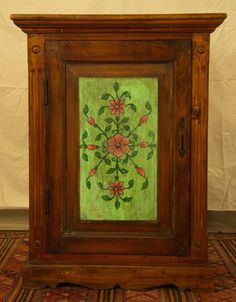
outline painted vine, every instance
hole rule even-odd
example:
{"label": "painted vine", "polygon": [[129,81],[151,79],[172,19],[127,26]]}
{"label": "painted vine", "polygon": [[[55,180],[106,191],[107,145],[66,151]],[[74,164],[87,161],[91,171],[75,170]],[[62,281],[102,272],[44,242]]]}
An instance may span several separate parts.
{"label": "painted vine", "polygon": [[150,150],[147,156],[147,160],[150,160],[153,156],[156,145],[155,140],[155,133],[151,130],[148,131],[148,141],[139,141],[138,129],[147,122],[152,112],[152,108],[149,100],[145,104],[146,113],[141,116],[137,125],[133,129],[129,124],[130,117],[125,117],[126,110],[131,110],[136,113],[136,106],[131,101],[131,92],[125,91],[119,94],[120,87],[118,82],[115,82],[113,87],[116,95],[106,93],[101,96],[101,100],[108,102],[100,107],[98,111],[98,116],[100,116],[107,110],[111,116],[104,119],[106,126],[103,130],[97,122],[94,117],[89,115],[90,109],[87,104],[84,106],[83,111],[89,125],[93,127],[98,131],[94,143],[88,143],[88,132],[86,129],[82,134],[80,148],[82,152],[82,159],[88,162],[88,157],[87,152],[94,152],[94,155],[97,159],[97,164],[90,170],[86,179],[86,185],[89,190],[91,187],[91,178],[95,177],[101,165],[108,165],[107,174],[111,176],[111,180],[109,184],[105,184],[101,182],[97,182],[98,187],[105,193],[101,196],[104,201],[115,201],[115,208],[119,209],[122,202],[129,202],[134,198],[127,195],[129,191],[134,185],[134,180],[130,179],[126,184],[122,180],[122,176],[129,173],[126,164],[130,162],[138,175],[144,179],[140,189],[143,190],[147,189],[149,182],[144,169],[137,163],[135,158],[141,149],[146,148]]}

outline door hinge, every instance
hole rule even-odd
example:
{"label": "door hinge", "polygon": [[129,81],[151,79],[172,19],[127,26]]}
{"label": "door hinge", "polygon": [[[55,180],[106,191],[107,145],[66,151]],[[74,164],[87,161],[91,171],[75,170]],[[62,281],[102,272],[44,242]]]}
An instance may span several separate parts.
{"label": "door hinge", "polygon": [[50,211],[50,186],[48,178],[46,181],[45,190],[45,215],[49,215]]}
{"label": "door hinge", "polygon": [[44,105],[47,106],[48,106],[48,79],[45,79],[44,84]]}

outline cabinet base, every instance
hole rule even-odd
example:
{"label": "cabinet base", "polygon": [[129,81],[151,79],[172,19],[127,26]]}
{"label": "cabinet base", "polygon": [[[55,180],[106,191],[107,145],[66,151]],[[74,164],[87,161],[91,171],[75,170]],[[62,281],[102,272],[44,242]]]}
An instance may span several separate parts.
{"label": "cabinet base", "polygon": [[112,288],[116,286],[127,289],[146,289],[169,284],[177,286],[181,290],[189,289],[192,290],[213,290],[213,271],[209,265],[188,265],[152,266],[145,267],[139,266],[92,266],[88,265],[84,266],[52,265],[28,264],[24,267],[23,274],[23,282],[22,286],[28,288],[41,288],[47,286],[53,287],[54,288],[61,283],[69,283],[91,288]]}

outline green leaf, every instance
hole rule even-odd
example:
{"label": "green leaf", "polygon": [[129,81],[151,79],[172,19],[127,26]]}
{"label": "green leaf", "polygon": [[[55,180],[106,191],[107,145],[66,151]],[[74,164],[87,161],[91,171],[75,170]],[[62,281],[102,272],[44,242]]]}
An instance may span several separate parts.
{"label": "green leaf", "polygon": [[132,188],[134,184],[134,180],[132,178],[130,181],[129,179],[128,185],[128,189]]}
{"label": "green leaf", "polygon": [[101,155],[100,152],[95,152],[95,156],[100,159],[101,159]]}
{"label": "green leaf", "polygon": [[151,159],[153,155],[153,151],[152,151],[148,153],[147,160]]}
{"label": "green leaf", "polygon": [[117,92],[119,90],[119,86],[118,82],[115,82],[114,85],[114,90]]}
{"label": "green leaf", "polygon": [[137,141],[138,139],[138,135],[136,134],[134,134],[132,135],[134,140]]}
{"label": "green leaf", "polygon": [[127,164],[129,159],[128,156],[123,160],[124,165],[125,164]]}
{"label": "green leaf", "polygon": [[139,151],[133,151],[131,155],[129,156],[133,157],[137,156],[138,152]]}
{"label": "green leaf", "polygon": [[110,124],[113,122],[113,119],[108,117],[108,118],[105,119],[106,122]]}
{"label": "green leaf", "polygon": [[95,140],[98,141],[102,138],[102,133],[100,133],[96,136]]}
{"label": "green leaf", "polygon": [[149,137],[154,138],[155,136],[155,135],[154,131],[151,130],[150,129],[148,133]]}
{"label": "green leaf", "polygon": [[82,135],[82,139],[83,139],[87,138],[88,134],[89,133],[85,130]]}
{"label": "green leaf", "polygon": [[84,106],[84,107],[83,111],[86,116],[89,111],[89,108],[87,104]]}
{"label": "green leaf", "polygon": [[106,106],[101,106],[103,107],[100,107],[98,114],[99,116],[104,113]]}
{"label": "green leaf", "polygon": [[111,165],[111,160],[107,158],[106,157],[105,162],[107,165]]}
{"label": "green leaf", "polygon": [[102,95],[101,98],[103,100],[108,100],[110,96],[110,94],[106,93]]}
{"label": "green leaf", "polygon": [[89,190],[91,187],[91,183],[87,178],[86,183],[86,185]]}
{"label": "green leaf", "polygon": [[132,197],[126,197],[122,199],[124,200],[122,201],[126,202],[130,202],[132,199]]}
{"label": "green leaf", "polygon": [[108,201],[113,199],[113,195],[112,197],[108,195],[103,195],[101,196],[103,200]]}
{"label": "green leaf", "polygon": [[98,187],[102,189],[104,189],[104,187],[102,183],[101,182],[97,182]]}
{"label": "green leaf", "polygon": [[130,107],[135,113],[136,111],[137,110],[135,105],[134,104],[130,104]]}
{"label": "green leaf", "polygon": [[141,190],[145,190],[148,186],[149,184],[147,178],[146,180],[142,185]]}
{"label": "green leaf", "polygon": [[125,125],[124,128],[127,132],[128,131],[130,130],[130,126],[129,125]]}
{"label": "green leaf", "polygon": [[152,147],[156,147],[158,145],[154,144],[150,144],[149,146]]}
{"label": "green leaf", "polygon": [[129,120],[129,118],[127,117],[125,118],[124,118],[120,121],[120,125],[122,123],[127,123]]}
{"label": "green leaf", "polygon": [[112,126],[110,125],[105,128],[105,132],[109,132],[111,130]]}
{"label": "green leaf", "polygon": [[150,111],[152,110],[152,109],[151,105],[149,101],[147,101],[145,105],[146,109]]}
{"label": "green leaf", "polygon": [[80,147],[80,149],[83,149],[81,148],[86,149],[87,145],[86,147],[86,144],[81,144]]}
{"label": "green leaf", "polygon": [[120,168],[122,169],[119,169],[122,174],[127,174],[128,172],[128,170],[124,168]]}
{"label": "green leaf", "polygon": [[109,168],[106,173],[107,174],[111,174],[112,173],[117,169],[115,168]]}
{"label": "green leaf", "polygon": [[83,152],[82,157],[85,161],[88,161],[88,155],[85,153],[84,154]]}
{"label": "green leaf", "polygon": [[131,95],[129,91],[125,91],[122,93],[122,97],[123,96],[130,98],[131,98]]}
{"label": "green leaf", "polygon": [[120,202],[117,200],[115,203],[115,208],[118,209],[120,208]]}

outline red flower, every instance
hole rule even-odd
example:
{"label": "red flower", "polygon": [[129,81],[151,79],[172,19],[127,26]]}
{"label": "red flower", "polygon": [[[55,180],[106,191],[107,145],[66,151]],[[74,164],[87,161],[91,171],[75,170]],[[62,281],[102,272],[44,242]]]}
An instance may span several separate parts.
{"label": "red flower", "polygon": [[124,189],[123,182],[119,182],[117,179],[115,182],[110,184],[109,191],[110,189],[110,194],[113,195],[113,194],[117,196],[124,194],[123,190],[124,192]]}
{"label": "red flower", "polygon": [[126,137],[121,136],[120,134],[116,134],[116,135],[108,139],[108,152],[118,157],[122,156],[124,153],[128,153],[130,149],[129,146],[129,139]]}
{"label": "red flower", "polygon": [[97,170],[98,169],[94,168],[90,170],[89,175],[89,176],[93,176],[96,175]]}
{"label": "red flower", "polygon": [[140,117],[140,122],[141,124],[145,123],[148,119],[148,115],[144,115]]}
{"label": "red flower", "polygon": [[94,126],[95,125],[95,121],[93,117],[88,117],[87,120],[90,125]]}
{"label": "red flower", "polygon": [[97,149],[97,146],[92,144],[88,144],[90,145],[87,145],[87,149],[89,150],[93,150]]}
{"label": "red flower", "polygon": [[145,176],[145,172],[143,168],[136,166],[137,173],[140,175],[144,177]]}
{"label": "red flower", "polygon": [[114,100],[110,101],[110,103],[109,107],[108,107],[111,113],[112,114],[116,116],[118,116],[123,112],[125,107],[124,100],[119,100],[121,99],[117,98]]}
{"label": "red flower", "polygon": [[146,142],[140,142],[139,145],[141,148],[145,148],[149,146],[150,145]]}

